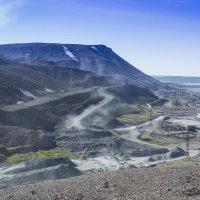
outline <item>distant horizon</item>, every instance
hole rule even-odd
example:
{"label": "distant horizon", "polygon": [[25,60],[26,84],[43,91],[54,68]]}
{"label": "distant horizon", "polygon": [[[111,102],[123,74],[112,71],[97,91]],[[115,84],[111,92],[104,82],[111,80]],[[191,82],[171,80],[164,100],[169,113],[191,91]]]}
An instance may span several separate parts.
{"label": "distant horizon", "polygon": [[[26,42],[22,43],[24,42],[8,43],[1,43],[0,45],[5,45],[20,44],[35,44],[33,43],[38,44],[59,44],[74,45],[83,45],[90,46],[95,45],[93,46],[103,45],[108,47],[109,49],[110,47],[116,54],[115,50],[112,49],[113,48],[105,44],[83,44],[71,43],[55,42],[44,42],[38,41],[40,42]],[[189,75],[178,75],[180,74],[175,75],[165,74],[167,75],[155,74],[148,74],[144,71],[143,71],[133,64],[129,62],[132,65],[146,74],[153,77],[153,76],[162,77],[162,76],[164,77],[168,76],[173,77],[189,77],[200,78],[200,74],[199,76]],[[122,56],[118,54],[120,57]],[[123,56],[122,58],[124,59]],[[128,62],[126,59],[125,60]]]}
{"label": "distant horizon", "polygon": [[96,43],[92,44],[88,44],[78,43],[73,43],[59,42],[39,42],[41,41],[37,42],[38,41],[34,42],[22,42],[8,43],[0,43],[0,45],[5,45],[20,44],[35,44],[33,43],[40,44],[59,44],[74,45],[81,45],[90,46],[95,45],[93,46],[98,45],[96,46],[100,45],[104,45],[108,47],[110,47],[108,45],[99,43],[100,44],[94,44]]}
{"label": "distant horizon", "polygon": [[200,34],[200,2],[197,0],[139,0],[110,0],[106,1],[96,0],[41,0],[0,0],[0,44],[33,43],[29,41],[43,41],[40,43],[54,43],[91,45],[100,44],[105,45],[111,48],[119,55],[128,62],[142,71],[147,74],[171,74],[181,76],[200,76],[200,58],[199,60],[200,44],[199,36]]}
{"label": "distant horizon", "polygon": [[180,77],[193,78],[200,78],[200,76],[196,76],[184,75],[157,75],[153,74],[155,75],[150,75],[148,76],[157,77]]}

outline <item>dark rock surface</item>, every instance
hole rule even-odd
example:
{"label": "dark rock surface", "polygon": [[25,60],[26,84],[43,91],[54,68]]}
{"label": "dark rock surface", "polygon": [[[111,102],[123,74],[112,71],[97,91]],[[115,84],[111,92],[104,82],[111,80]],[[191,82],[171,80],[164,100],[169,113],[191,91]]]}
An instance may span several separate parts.
{"label": "dark rock surface", "polygon": [[152,148],[145,148],[137,151],[133,151],[132,156],[136,157],[140,157],[149,156],[156,154],[164,154],[168,152],[169,152],[169,150],[165,148],[154,148],[156,149]]}
{"label": "dark rock surface", "polygon": [[182,148],[179,147],[175,148],[175,149],[171,151],[170,156],[170,158],[175,158],[180,157],[186,155],[186,153]]}
{"label": "dark rock surface", "polygon": [[[139,86],[150,87],[157,87],[160,83],[158,81],[143,73],[127,62],[116,54],[109,48],[104,45],[87,45],[65,44],[36,43],[31,43],[27,44],[18,44],[0,45],[0,54],[5,58],[10,59],[16,62],[37,65],[42,65],[46,66],[55,64],[62,67],[68,67],[75,68],[86,71],[90,71],[98,75],[111,75],[115,79],[127,83],[134,84]],[[66,54],[63,47],[67,48],[74,56],[74,59]]]}
{"label": "dark rock surface", "polygon": [[[27,146],[32,146],[34,150],[41,149],[51,149],[55,147],[55,141],[54,137],[48,134],[43,131],[39,130],[31,130],[19,127],[9,126],[0,126],[0,145],[8,147]],[[20,152],[15,152],[18,153],[22,153]]]}
{"label": "dark rock surface", "polygon": [[76,170],[76,166],[70,159],[66,158],[45,158],[43,159],[35,159],[25,162],[20,163],[15,165],[5,166],[4,167],[0,169],[0,188],[7,187],[13,185],[22,184],[27,182],[31,182],[43,180],[49,179],[47,180],[54,179],[67,178],[81,175],[82,174],[77,168]]}

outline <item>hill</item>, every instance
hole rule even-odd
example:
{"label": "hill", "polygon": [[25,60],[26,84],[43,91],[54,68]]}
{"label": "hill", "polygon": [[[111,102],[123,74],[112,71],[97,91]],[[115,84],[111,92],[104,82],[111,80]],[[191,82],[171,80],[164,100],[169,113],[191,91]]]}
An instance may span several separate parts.
{"label": "hill", "polygon": [[88,71],[92,72],[97,75],[102,75],[111,76],[115,79],[121,82],[128,84],[132,84],[136,85],[140,87],[145,87],[149,88],[156,87],[160,84],[158,81],[147,75],[142,72],[127,62],[115,53],[109,48],[104,45],[87,45],[65,44],[38,43],[30,43],[28,44],[18,44],[0,45],[0,56],[14,61],[20,63],[24,63],[39,66],[37,65],[47,66],[52,65],[56,65],[61,67],[74,68],[79,69],[84,71]]}

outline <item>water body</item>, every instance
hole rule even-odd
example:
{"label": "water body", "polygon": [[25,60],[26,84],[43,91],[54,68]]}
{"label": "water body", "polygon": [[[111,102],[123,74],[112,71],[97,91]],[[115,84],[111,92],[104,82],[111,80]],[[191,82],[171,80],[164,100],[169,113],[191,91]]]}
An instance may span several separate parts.
{"label": "water body", "polygon": [[200,92],[200,77],[192,77],[176,76],[154,76],[154,78],[155,78],[162,82],[172,84],[177,86],[177,85],[184,88],[185,89],[189,90],[190,91],[196,92]]}

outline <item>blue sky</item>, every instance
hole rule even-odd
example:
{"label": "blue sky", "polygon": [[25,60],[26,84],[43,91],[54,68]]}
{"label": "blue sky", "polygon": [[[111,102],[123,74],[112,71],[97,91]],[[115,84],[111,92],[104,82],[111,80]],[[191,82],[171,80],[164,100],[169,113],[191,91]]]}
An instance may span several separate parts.
{"label": "blue sky", "polygon": [[41,42],[75,43],[84,44],[104,44],[110,47],[117,53],[136,67],[148,74],[165,75],[185,75],[200,76],[200,1],[198,0],[100,0],[0,0],[0,43]]}

